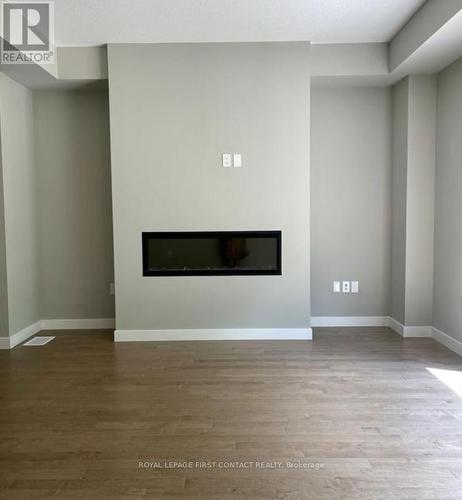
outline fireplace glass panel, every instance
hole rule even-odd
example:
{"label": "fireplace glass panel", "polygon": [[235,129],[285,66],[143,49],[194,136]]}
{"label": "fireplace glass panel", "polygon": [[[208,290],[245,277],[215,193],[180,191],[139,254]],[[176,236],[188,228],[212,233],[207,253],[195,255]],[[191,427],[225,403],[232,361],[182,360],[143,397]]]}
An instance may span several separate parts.
{"label": "fireplace glass panel", "polygon": [[143,276],[213,275],[281,275],[281,231],[255,231],[253,232],[221,232],[143,233],[142,239],[143,249]]}

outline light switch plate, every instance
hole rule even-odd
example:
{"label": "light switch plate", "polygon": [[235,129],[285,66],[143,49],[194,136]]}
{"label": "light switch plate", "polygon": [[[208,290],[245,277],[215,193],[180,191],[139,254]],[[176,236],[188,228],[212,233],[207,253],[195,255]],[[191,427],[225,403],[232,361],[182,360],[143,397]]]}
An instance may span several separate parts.
{"label": "light switch plate", "polygon": [[340,281],[334,281],[333,284],[333,292],[336,293],[340,293],[341,291],[341,285]]}
{"label": "light switch plate", "polygon": [[222,155],[222,166],[226,168],[232,167],[233,157],[233,155],[228,153],[226,153]]}
{"label": "light switch plate", "polygon": [[342,284],[342,292],[345,293],[350,293],[350,282],[348,281],[343,281]]}
{"label": "light switch plate", "polygon": [[241,168],[242,166],[242,155],[240,154],[234,154],[233,157],[233,164],[234,168]]}
{"label": "light switch plate", "polygon": [[359,281],[352,281],[351,284],[351,293],[358,294],[359,292]]}

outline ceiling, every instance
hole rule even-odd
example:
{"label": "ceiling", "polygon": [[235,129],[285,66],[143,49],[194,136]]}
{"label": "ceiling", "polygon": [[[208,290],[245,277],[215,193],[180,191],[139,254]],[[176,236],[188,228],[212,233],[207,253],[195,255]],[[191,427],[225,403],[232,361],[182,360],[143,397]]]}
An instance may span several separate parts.
{"label": "ceiling", "polygon": [[106,43],[188,42],[309,40],[315,43],[385,42],[390,40],[424,2],[424,0],[55,0],[55,41],[58,46],[83,45],[98,45]]}

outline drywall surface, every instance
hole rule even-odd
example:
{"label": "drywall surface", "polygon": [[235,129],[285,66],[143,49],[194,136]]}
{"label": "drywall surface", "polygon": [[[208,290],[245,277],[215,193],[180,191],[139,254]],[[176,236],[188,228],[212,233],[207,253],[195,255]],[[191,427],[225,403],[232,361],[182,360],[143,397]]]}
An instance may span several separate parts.
{"label": "drywall surface", "polygon": [[437,128],[435,229],[434,294],[433,326],[457,340],[462,341],[462,225],[461,221],[462,207],[462,169],[461,165],[462,153],[462,59],[460,59],[438,75]]}
{"label": "drywall surface", "polygon": [[40,304],[42,319],[114,318],[114,298],[110,293],[110,284],[113,280],[113,249],[108,100],[107,92],[57,91],[36,91],[34,97],[36,154],[39,219]]}
{"label": "drywall surface", "polygon": [[406,222],[407,188],[408,142],[409,100],[409,81],[407,77],[393,88],[393,147],[392,192],[392,241],[391,298],[391,316],[402,324],[405,323],[406,262]]}
{"label": "drywall surface", "polygon": [[9,316],[8,309],[7,271],[6,260],[5,220],[4,213],[3,177],[1,141],[1,129],[0,132],[0,337],[7,337],[9,334],[9,327],[8,318]]}
{"label": "drywall surface", "polygon": [[106,47],[101,46],[99,47],[57,47],[58,70],[60,79],[89,80],[107,79],[107,51]]}
{"label": "drywall surface", "polygon": [[[294,328],[308,327],[310,323],[309,257],[310,86],[309,43],[239,43],[235,44],[179,44],[109,45],[108,50],[115,257],[117,329]],[[283,276],[171,277],[142,277],[141,232],[159,230],[283,230]],[[227,152],[243,154],[243,169],[221,167],[221,154]]]}
{"label": "drywall surface", "polygon": [[[391,262],[390,249],[391,215],[391,94],[389,89],[383,88],[349,87],[317,87],[312,88],[311,124],[311,287],[313,316],[380,316],[389,314]],[[360,294],[333,294],[333,280],[360,280]]]}
{"label": "drywall surface", "polygon": [[406,259],[405,326],[427,326],[432,324],[433,294],[434,229],[435,185],[436,97],[436,77],[427,75],[409,76],[408,154],[406,212]]}
{"label": "drywall surface", "polygon": [[40,320],[38,294],[38,242],[36,208],[36,174],[34,163],[33,110],[32,92],[0,73],[0,119],[4,206],[6,263],[8,280],[9,335],[12,335]]}
{"label": "drywall surface", "polygon": [[427,75],[407,77],[393,88],[393,201],[392,246],[392,287],[391,316],[405,326],[428,326],[432,324],[433,288],[435,177],[436,81],[435,77]]}

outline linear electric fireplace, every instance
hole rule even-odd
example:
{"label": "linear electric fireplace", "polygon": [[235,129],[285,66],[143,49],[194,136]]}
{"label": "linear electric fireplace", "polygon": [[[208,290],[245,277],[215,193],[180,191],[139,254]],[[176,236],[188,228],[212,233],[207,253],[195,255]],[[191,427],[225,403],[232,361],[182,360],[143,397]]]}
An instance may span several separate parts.
{"label": "linear electric fireplace", "polygon": [[143,268],[143,276],[183,276],[232,275],[281,275],[281,231],[230,231],[226,232],[142,232]]}

